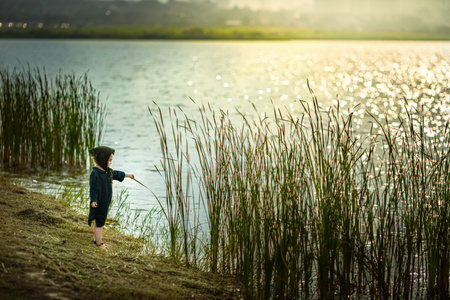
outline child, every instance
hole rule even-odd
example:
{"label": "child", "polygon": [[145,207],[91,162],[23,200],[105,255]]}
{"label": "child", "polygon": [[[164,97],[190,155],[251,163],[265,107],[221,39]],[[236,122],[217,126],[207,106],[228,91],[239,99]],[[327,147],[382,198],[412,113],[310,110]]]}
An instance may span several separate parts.
{"label": "child", "polygon": [[95,244],[104,248],[109,249],[109,245],[102,243],[102,227],[104,226],[112,197],[112,181],[115,180],[123,181],[126,176],[134,180],[134,175],[125,173],[121,171],[112,170],[110,167],[114,156],[115,150],[109,147],[103,146],[99,146],[88,151],[93,157],[96,163],[90,175],[90,205],[88,221],[89,227],[94,220],[94,232]]}

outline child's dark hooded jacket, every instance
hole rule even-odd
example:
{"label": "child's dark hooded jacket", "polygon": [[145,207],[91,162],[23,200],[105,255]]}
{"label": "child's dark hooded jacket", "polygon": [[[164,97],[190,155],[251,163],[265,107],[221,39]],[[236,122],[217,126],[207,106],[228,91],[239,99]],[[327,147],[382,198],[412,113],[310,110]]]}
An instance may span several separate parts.
{"label": "child's dark hooded jacket", "polygon": [[116,171],[108,168],[108,161],[111,154],[114,154],[114,149],[105,146],[101,146],[88,150],[98,165],[106,171],[104,171],[96,167],[93,168],[90,177],[90,203],[97,202],[97,208],[94,208],[90,205],[88,221],[89,226],[91,226],[92,221],[96,220],[96,226],[100,227],[104,226],[112,197],[112,180],[124,181],[125,173],[121,171]]}

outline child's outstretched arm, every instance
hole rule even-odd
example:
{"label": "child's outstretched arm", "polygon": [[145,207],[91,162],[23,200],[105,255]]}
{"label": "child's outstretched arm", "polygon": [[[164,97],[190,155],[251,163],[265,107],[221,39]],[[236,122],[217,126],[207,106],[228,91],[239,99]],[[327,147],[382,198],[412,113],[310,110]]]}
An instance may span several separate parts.
{"label": "child's outstretched arm", "polygon": [[135,178],[134,174],[125,173],[125,177],[127,177],[133,179]]}

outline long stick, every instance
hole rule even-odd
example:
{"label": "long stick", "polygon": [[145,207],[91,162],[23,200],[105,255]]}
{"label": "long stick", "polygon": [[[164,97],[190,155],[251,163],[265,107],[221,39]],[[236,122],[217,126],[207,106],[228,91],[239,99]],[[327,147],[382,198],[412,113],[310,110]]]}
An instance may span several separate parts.
{"label": "long stick", "polygon": [[161,208],[167,220],[167,215],[164,209],[164,208],[158,198],[149,188],[139,181],[137,179],[133,178],[133,180],[137,182],[137,183],[141,185],[145,188],[150,192],[151,192],[157,201]]}
{"label": "long stick", "polygon": [[133,178],[133,180],[137,182],[137,183],[141,185],[145,188],[151,192],[151,190],[149,188],[139,181],[137,179]]}

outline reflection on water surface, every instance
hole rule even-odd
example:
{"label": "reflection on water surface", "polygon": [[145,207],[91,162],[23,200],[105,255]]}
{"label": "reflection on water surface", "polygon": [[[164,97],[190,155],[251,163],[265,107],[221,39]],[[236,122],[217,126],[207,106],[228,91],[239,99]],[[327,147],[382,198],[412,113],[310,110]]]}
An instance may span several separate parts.
{"label": "reflection on water surface", "polygon": [[[79,76],[87,72],[95,88],[99,90],[108,107],[103,143],[115,147],[117,155],[112,167],[132,172],[143,182],[149,185],[158,197],[165,194],[164,184],[154,167],[160,160],[159,141],[147,109],[155,101],[162,108],[180,106],[189,115],[195,115],[196,106],[189,97],[200,103],[210,102],[214,106],[234,113],[235,107],[247,115],[255,114],[251,103],[256,105],[259,114],[270,114],[274,106],[286,108],[294,114],[302,111],[298,99],[310,101],[307,79],[323,108],[339,104],[346,111],[351,109],[354,114],[354,128],[363,135],[368,133],[372,124],[368,122],[367,111],[379,118],[395,119],[399,113],[405,114],[405,103],[424,112],[429,135],[439,135],[439,127],[444,126],[450,115],[450,42],[323,41],[281,42],[205,42],[117,41],[29,40],[0,40],[0,65],[11,68],[27,63],[45,68],[48,74],[76,72]],[[147,191],[130,180],[115,186],[128,188],[133,206],[148,209],[158,204]],[[64,173],[53,175],[58,179],[62,178],[87,184],[88,172],[81,174]],[[45,176],[33,180],[50,182]]]}

